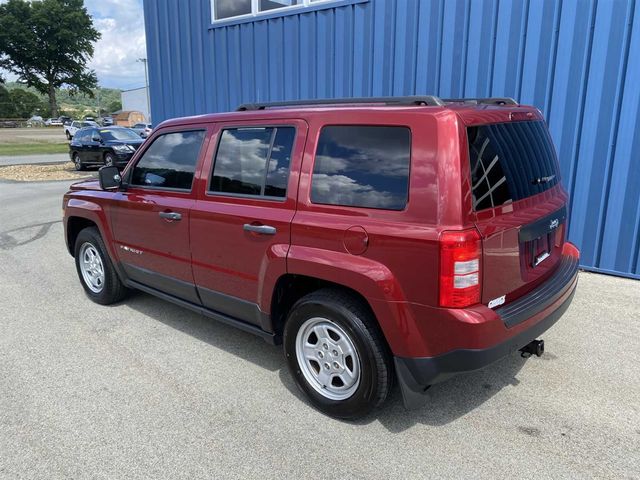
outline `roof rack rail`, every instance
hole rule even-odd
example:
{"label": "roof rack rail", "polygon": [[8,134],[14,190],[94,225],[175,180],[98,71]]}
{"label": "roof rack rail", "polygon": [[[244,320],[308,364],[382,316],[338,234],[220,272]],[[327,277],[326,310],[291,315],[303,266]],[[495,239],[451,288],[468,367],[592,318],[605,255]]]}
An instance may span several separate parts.
{"label": "roof rack rail", "polygon": [[470,98],[448,99],[442,99],[443,102],[448,103],[473,103],[477,104],[500,105],[519,105],[515,99],[508,97],[492,97],[488,98]]}
{"label": "roof rack rail", "polygon": [[326,99],[302,100],[275,102],[251,103],[241,104],[235,111],[262,110],[274,107],[307,106],[326,105],[355,104],[382,104],[392,106],[443,106],[444,102],[439,98],[435,96],[401,96],[397,97],[368,97],[348,98]]}

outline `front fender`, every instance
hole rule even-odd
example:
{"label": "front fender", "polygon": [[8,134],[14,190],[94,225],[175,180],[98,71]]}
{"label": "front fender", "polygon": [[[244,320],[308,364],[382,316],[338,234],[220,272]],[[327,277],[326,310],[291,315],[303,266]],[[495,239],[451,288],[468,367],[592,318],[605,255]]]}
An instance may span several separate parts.
{"label": "front fender", "polygon": [[119,263],[119,257],[114,248],[113,236],[107,216],[102,206],[97,203],[84,198],[72,198],[67,201],[64,218],[65,240],[69,250],[72,255],[74,246],[70,245],[68,228],[69,220],[74,217],[86,219],[94,223],[97,227],[101,235],[109,255],[114,264]]}

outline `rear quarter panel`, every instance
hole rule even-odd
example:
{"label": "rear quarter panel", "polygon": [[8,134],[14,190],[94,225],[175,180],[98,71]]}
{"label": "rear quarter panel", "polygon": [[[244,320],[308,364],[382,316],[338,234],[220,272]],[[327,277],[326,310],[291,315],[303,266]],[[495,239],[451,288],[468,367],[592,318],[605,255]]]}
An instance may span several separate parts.
{"label": "rear quarter panel", "polygon": [[[309,133],[300,176],[297,211],[292,224],[292,240],[287,263],[289,273],[301,274],[324,279],[350,287],[367,298],[394,352],[405,352],[416,321],[408,302],[436,306],[438,301],[439,255],[438,237],[443,229],[462,227],[462,199],[461,195],[458,116],[444,109],[428,113],[414,109],[389,111],[382,109],[374,115],[363,112],[339,112],[309,117]],[[310,197],[314,158],[321,128],[326,125],[393,125],[410,127],[412,133],[409,198],[405,209],[400,211],[315,204],[311,202]],[[351,254],[345,246],[346,231],[354,227],[365,229],[369,243],[363,254]]]}

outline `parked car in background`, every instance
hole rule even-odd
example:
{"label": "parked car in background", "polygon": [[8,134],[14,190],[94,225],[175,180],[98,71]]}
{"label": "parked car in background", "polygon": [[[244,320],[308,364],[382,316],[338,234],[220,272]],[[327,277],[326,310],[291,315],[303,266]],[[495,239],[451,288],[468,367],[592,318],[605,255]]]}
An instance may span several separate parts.
{"label": "parked car in background", "polygon": [[28,119],[26,123],[28,128],[29,127],[39,127],[44,126],[44,122],[43,117],[35,115]]}
{"label": "parked car in background", "polygon": [[152,125],[148,123],[137,123],[131,127],[131,129],[137,132],[142,138],[146,138],[147,137],[151,134],[152,130]]}
{"label": "parked car in background", "polygon": [[101,168],[98,181],[73,184],[63,201],[66,244],[75,261],[79,279],[89,298],[102,305],[121,301],[133,287],[283,345],[285,358],[294,381],[316,408],[339,419],[363,416],[384,402],[397,380],[408,408],[423,405],[429,387],[458,373],[479,369],[519,349],[523,355],[542,355],[544,344],[537,338],[560,318],[572,301],[578,280],[579,250],[567,240],[568,196],[560,181],[560,169],[548,129],[539,110],[505,98],[445,100],[428,96],[241,105],[236,112],[175,119],[161,123],[122,172],[112,167]]}
{"label": "parked car in background", "polygon": [[64,131],[66,136],[68,140],[72,139],[77,131],[84,128],[89,127],[100,127],[97,123],[93,121],[73,121],[68,125],[64,125]]}
{"label": "parked car in background", "polygon": [[58,118],[48,118],[48,119],[44,121],[45,126],[63,126],[63,121],[62,121]]}
{"label": "parked car in background", "polygon": [[69,145],[69,155],[74,164],[76,170],[82,170],[87,166],[101,165],[122,167],[126,165],[134,153],[144,141],[137,133],[130,129],[122,127],[109,127],[97,128],[91,127],[78,130]]}
{"label": "parked car in background", "polygon": [[107,116],[100,118],[98,122],[99,123],[103,126],[112,126],[114,123],[114,121],[112,117],[110,116]]}
{"label": "parked car in background", "polygon": [[59,118],[63,125],[67,125],[69,124],[73,121],[71,117],[65,116],[60,116]]}

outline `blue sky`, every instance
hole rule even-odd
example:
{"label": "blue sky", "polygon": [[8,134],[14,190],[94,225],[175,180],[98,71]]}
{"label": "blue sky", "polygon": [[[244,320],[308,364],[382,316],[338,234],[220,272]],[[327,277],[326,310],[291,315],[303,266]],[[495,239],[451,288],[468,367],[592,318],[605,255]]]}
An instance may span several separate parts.
{"label": "blue sky", "polygon": [[[94,56],[89,66],[96,71],[100,85],[104,87],[128,89],[144,86],[145,82],[143,64],[135,60],[146,57],[146,51],[143,12],[142,0],[85,0],[85,6],[94,20],[94,26],[102,35],[101,39],[96,43]],[[14,80],[15,76],[8,74],[4,76],[9,80]]]}

